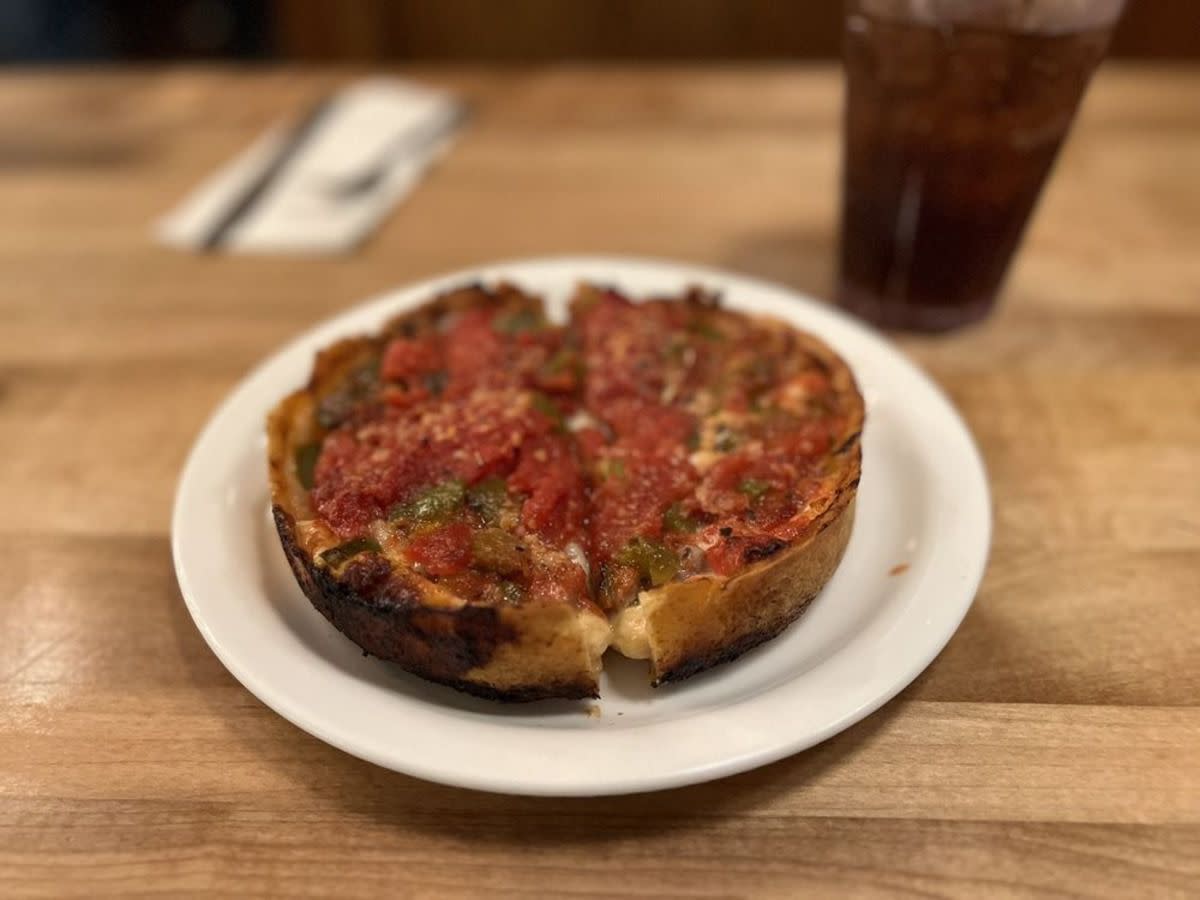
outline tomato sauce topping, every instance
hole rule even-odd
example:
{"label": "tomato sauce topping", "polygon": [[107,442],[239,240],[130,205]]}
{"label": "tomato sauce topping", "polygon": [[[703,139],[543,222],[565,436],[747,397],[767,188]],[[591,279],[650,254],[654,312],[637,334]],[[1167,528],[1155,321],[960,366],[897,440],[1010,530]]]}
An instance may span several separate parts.
{"label": "tomato sauce topping", "polygon": [[589,594],[587,577],[583,569],[565,557],[547,559],[532,572],[528,590],[529,596],[552,602],[575,602],[587,599]]}
{"label": "tomato sauce topping", "polygon": [[495,312],[489,309],[477,309],[462,315],[452,326],[445,339],[447,370],[456,388],[465,389],[494,381],[505,382],[511,373],[507,365],[507,351],[503,338],[493,330],[491,325]]}
{"label": "tomato sauce topping", "polygon": [[[450,316],[440,329],[395,337],[381,350],[377,392],[327,435],[313,471],[312,501],[318,513],[343,538],[357,537],[374,521],[413,507],[437,514],[415,525],[400,516],[405,553],[417,569],[472,601],[519,602],[526,597],[583,601],[597,588],[601,603],[613,606],[648,584],[707,570],[726,575],[771,555],[802,534],[825,497],[824,465],[846,423],[828,372],[787,329],[765,328],[749,318],[717,309],[699,292],[678,301],[632,302],[613,290],[590,289],[575,306],[571,331],[549,325],[538,307],[524,301],[486,305]],[[585,547],[593,561],[593,583],[563,549],[575,542]],[[512,535],[497,528],[495,503],[512,504],[506,526]],[[529,538],[560,553],[528,555]],[[584,427],[571,432],[572,413],[585,409]],[[485,479],[483,500],[471,493]]]}
{"label": "tomato sauce topping", "polygon": [[709,566],[715,574],[727,576],[732,575],[747,565],[762,559],[766,559],[786,546],[786,541],[771,535],[752,530],[742,529],[732,526],[714,526],[709,527],[700,538],[701,544],[708,547],[706,556]]}
{"label": "tomato sauce topping", "polygon": [[443,356],[439,340],[435,334],[420,338],[399,337],[393,340],[387,345],[380,363],[380,376],[387,381],[405,381],[434,373],[443,368]]}
{"label": "tomato sauce topping", "polygon": [[591,519],[591,547],[600,562],[608,561],[632,539],[639,536],[658,538],[662,535],[664,514],[673,503],[691,495],[697,476],[681,446],[654,452],[618,446],[603,452],[599,460],[600,479],[593,489],[592,498],[594,506]]}
{"label": "tomato sauce topping", "polygon": [[406,550],[406,555],[426,573],[437,576],[448,576],[457,574],[468,568],[472,560],[472,529],[464,522],[454,522],[413,537]]}
{"label": "tomato sauce topping", "polygon": [[508,487],[528,496],[521,509],[521,521],[525,528],[540,535],[557,547],[581,539],[586,511],[585,485],[579,462],[571,443],[565,435],[559,433],[545,435],[522,446],[517,466],[508,480]]}
{"label": "tomato sauce topping", "polygon": [[317,511],[337,533],[347,538],[359,533],[373,520],[386,516],[391,507],[421,488],[453,477],[469,484],[494,474],[504,474],[515,464],[523,443],[551,431],[555,423],[530,405],[528,396],[513,389],[477,392],[455,405],[448,404],[414,412],[382,409],[373,421],[353,429],[338,430],[327,436],[315,468],[312,500]]}
{"label": "tomato sauce topping", "polygon": [[611,400],[606,406],[604,420],[616,436],[616,441],[625,446],[650,451],[669,446],[683,446],[696,430],[695,418],[683,410],[651,400],[630,397]]}
{"label": "tomato sauce topping", "polygon": [[577,316],[580,329],[588,378],[584,391],[585,406],[594,413],[604,418],[611,403],[634,398],[658,401],[665,386],[662,359],[663,348],[672,332],[672,325],[661,306],[639,306],[613,291],[602,291],[591,298],[591,304]]}
{"label": "tomato sauce topping", "polygon": [[591,546],[601,562],[608,560],[634,537],[660,537],[664,513],[672,504],[691,495],[698,481],[698,474],[689,461],[686,442],[696,427],[692,417],[680,410],[637,398],[620,398],[609,403],[607,424],[613,435],[611,443],[602,443],[590,434],[583,445],[593,464],[596,476],[592,493]]}
{"label": "tomato sauce topping", "polygon": [[[451,392],[459,396],[481,387],[515,386],[548,388],[555,385],[551,364],[562,345],[562,329],[548,326],[540,314],[524,308],[497,310],[489,307],[466,312],[452,323],[444,340],[448,385]],[[567,390],[574,386],[574,381],[566,380]]]}

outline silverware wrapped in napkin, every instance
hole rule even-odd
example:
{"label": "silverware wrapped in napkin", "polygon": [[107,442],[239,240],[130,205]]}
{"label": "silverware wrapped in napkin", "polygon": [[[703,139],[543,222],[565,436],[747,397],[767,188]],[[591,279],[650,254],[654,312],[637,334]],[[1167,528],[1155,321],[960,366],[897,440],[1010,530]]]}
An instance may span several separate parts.
{"label": "silverware wrapped in napkin", "polygon": [[351,86],[318,102],[294,124],[276,126],[207,180],[156,225],[156,236],[164,243],[186,249],[254,253],[324,254],[351,251],[418,183],[429,167],[449,146],[467,111],[462,102],[443,92],[395,79],[374,79]]}

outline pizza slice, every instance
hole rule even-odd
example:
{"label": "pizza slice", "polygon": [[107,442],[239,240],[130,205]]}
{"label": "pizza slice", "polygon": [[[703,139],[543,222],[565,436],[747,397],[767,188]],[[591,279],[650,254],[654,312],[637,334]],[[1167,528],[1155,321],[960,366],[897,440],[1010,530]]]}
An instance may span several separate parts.
{"label": "pizza slice", "polygon": [[735,657],[779,633],[802,612],[830,578],[849,539],[861,462],[862,401],[848,367],[823,343],[776,320],[722,310],[716,296],[694,289],[682,296],[634,303],[616,291],[583,285],[572,304],[572,326],[579,335],[587,378],[582,394],[590,425],[577,436],[593,487],[589,540],[599,603],[613,618],[614,647],[626,656],[649,659],[654,684],[680,679]]}
{"label": "pizza slice", "polygon": [[515,700],[596,696],[601,655],[609,642],[608,620],[592,600],[584,551],[586,487],[575,448],[564,425],[578,394],[579,367],[562,329],[549,325],[538,300],[504,284],[492,291],[475,285],[440,297],[434,303],[391,321],[380,335],[342,341],[320,354],[308,386],[285,399],[269,419],[270,469],[275,520],[292,569],[309,599],[335,626],[366,651],[429,679],[485,696]]}

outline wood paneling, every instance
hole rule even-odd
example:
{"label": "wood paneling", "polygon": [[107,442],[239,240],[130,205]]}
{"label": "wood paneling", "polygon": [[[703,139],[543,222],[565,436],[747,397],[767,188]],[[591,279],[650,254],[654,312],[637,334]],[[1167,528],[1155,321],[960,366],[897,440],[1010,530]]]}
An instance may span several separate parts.
{"label": "wood paneling", "polygon": [[[306,0],[274,0],[278,50],[284,57],[309,60],[372,61],[399,59],[518,62],[578,60],[662,61],[735,59],[746,60],[822,59],[836,57],[840,51],[842,10],[841,0],[476,0],[341,0],[335,4]],[[1187,0],[1131,0],[1112,50],[1117,57],[1200,59],[1200,22],[1195,5]]]}

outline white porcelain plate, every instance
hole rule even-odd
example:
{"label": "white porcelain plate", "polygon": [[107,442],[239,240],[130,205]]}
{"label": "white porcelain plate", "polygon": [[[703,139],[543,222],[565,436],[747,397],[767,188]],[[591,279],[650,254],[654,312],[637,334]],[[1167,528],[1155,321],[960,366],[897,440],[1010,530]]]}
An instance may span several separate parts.
{"label": "white porcelain plate", "polygon": [[[216,411],[191,452],[179,484],[173,516],[173,549],[178,578],[190,612],[212,650],[246,687],[279,714],[326,742],[385,767],[434,781],[484,790],[539,795],[600,795],[668,788],[742,772],[809,747],[865,717],[899,692],[927,666],[950,638],[972,601],[985,565],[990,533],[989,494],[980,457],[964,424],[934,385],[882,338],[840,314],[782,287],[695,266],[611,258],[554,258],[500,264],[456,273],[391,292],[311,330],[257,368]],[[420,680],[363,653],[313,609],[292,578],[269,518],[263,418],[280,397],[306,381],[315,351],[345,335],[372,330],[393,314],[465,280],[507,278],[545,296],[554,311],[581,278],[615,284],[632,293],[674,292],[693,282],[722,291],[729,307],[776,315],[822,337],[850,362],[867,400],[863,471],[853,535],[840,569],[806,614],[780,637],[731,663],[674,686],[650,689],[645,664],[608,654],[600,701],[505,705],[477,699]]]}

